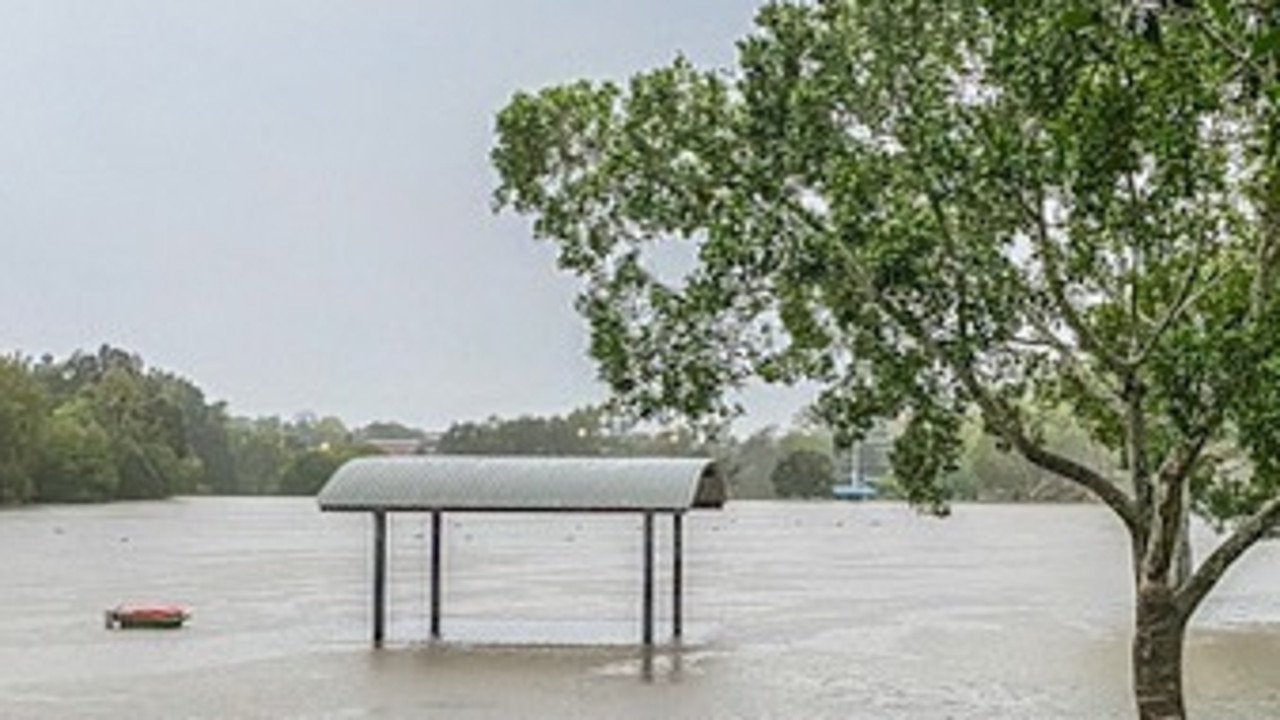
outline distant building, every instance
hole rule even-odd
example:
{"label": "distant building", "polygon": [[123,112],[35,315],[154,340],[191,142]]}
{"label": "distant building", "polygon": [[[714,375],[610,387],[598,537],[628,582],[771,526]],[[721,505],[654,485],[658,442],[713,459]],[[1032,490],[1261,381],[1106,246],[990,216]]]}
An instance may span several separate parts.
{"label": "distant building", "polygon": [[855,501],[875,499],[879,494],[878,482],[890,473],[890,462],[889,457],[892,445],[892,438],[890,430],[887,425],[880,423],[875,426],[862,441],[858,442],[851,447],[843,459],[848,479],[847,484],[837,485],[832,488],[832,496],[837,499]]}
{"label": "distant building", "polygon": [[438,452],[440,441],[445,433],[438,431],[429,431],[423,433],[420,443],[420,448],[419,452],[422,454],[434,454]]}
{"label": "distant building", "polygon": [[377,449],[384,455],[393,456],[406,456],[430,454],[436,454],[443,433],[416,430],[411,438],[397,433],[390,437],[367,436],[358,438],[359,442]]}
{"label": "distant building", "polygon": [[386,455],[399,456],[416,455],[422,453],[423,440],[417,438],[405,439],[386,439],[370,438],[363,441],[366,444],[374,447]]}
{"label": "distant building", "polygon": [[379,449],[384,455],[399,456],[433,454],[437,452],[443,432],[422,432],[420,437],[408,438],[365,438],[361,442]]}

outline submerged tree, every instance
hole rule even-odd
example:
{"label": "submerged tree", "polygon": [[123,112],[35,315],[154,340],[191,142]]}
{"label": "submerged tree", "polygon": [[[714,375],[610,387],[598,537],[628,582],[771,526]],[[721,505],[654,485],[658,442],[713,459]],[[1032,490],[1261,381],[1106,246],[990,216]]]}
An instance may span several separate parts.
{"label": "submerged tree", "polygon": [[[633,77],[628,86],[582,82],[516,95],[497,118],[498,206],[533,216],[535,235],[556,241],[560,266],[585,280],[578,306],[591,325],[591,353],[616,396],[641,415],[730,413],[725,392],[754,376],[772,382],[816,381],[824,387],[817,409],[848,441],[886,417],[905,421],[893,455],[894,475],[915,504],[940,510],[948,498],[938,479],[957,460],[961,422],[975,413],[1000,444],[1095,495],[1115,514],[1131,538],[1135,587],[1134,688],[1141,718],[1183,718],[1181,651],[1187,622],[1227,569],[1280,518],[1280,151],[1280,21],[1275,3],[1016,0],[823,0],[766,5],[732,72],[700,71],[684,61]],[[1055,452],[1042,439],[1036,409],[1068,407],[1093,439],[1121,458],[1121,470]],[[1202,512],[1230,534],[1196,566],[1185,562],[1187,511]],[[696,256],[695,268],[677,280],[650,259],[653,245],[684,242]]]}
{"label": "submerged tree", "polygon": [[820,497],[829,498],[836,480],[834,461],[829,454],[809,449],[797,449],[789,453],[780,460],[771,474],[771,481],[777,496],[809,498]]}

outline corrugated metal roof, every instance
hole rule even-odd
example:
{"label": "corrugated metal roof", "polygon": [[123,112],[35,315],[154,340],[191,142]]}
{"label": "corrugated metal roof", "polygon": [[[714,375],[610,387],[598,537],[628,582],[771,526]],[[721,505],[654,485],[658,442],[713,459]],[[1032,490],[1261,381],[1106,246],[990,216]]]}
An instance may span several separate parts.
{"label": "corrugated metal roof", "polygon": [[320,509],[327,511],[360,510],[618,511],[673,510],[721,506],[725,500],[725,483],[716,464],[706,459],[670,458],[603,458],[418,456],[414,457],[368,457],[351,460],[338,469],[318,494]]}

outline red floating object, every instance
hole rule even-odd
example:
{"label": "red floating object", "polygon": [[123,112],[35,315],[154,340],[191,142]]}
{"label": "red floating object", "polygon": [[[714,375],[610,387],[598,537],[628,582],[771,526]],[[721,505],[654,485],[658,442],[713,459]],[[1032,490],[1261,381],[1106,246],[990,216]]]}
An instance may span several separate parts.
{"label": "red floating object", "polygon": [[124,604],[105,611],[105,624],[107,629],[118,627],[122,629],[178,629],[191,617],[191,612],[186,608],[174,604],[162,605]]}

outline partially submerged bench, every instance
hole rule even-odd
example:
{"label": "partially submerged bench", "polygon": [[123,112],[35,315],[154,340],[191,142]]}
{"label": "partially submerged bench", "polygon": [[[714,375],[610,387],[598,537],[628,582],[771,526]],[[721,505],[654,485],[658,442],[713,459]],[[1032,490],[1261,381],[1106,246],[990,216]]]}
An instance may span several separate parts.
{"label": "partially submerged bench", "polygon": [[673,532],[672,592],[672,634],[676,639],[682,635],[683,548],[682,516],[691,509],[721,509],[726,499],[726,482],[717,464],[706,459],[670,458],[611,458],[418,456],[414,457],[368,457],[350,461],[337,470],[318,494],[320,510],[330,512],[370,512],[374,522],[373,643],[380,647],[385,635],[387,515],[394,512],[414,512],[431,514],[431,636],[440,638],[442,522],[444,513],[483,512],[630,513],[643,514],[642,644],[653,645],[654,605],[654,527],[657,514],[671,515]]}

